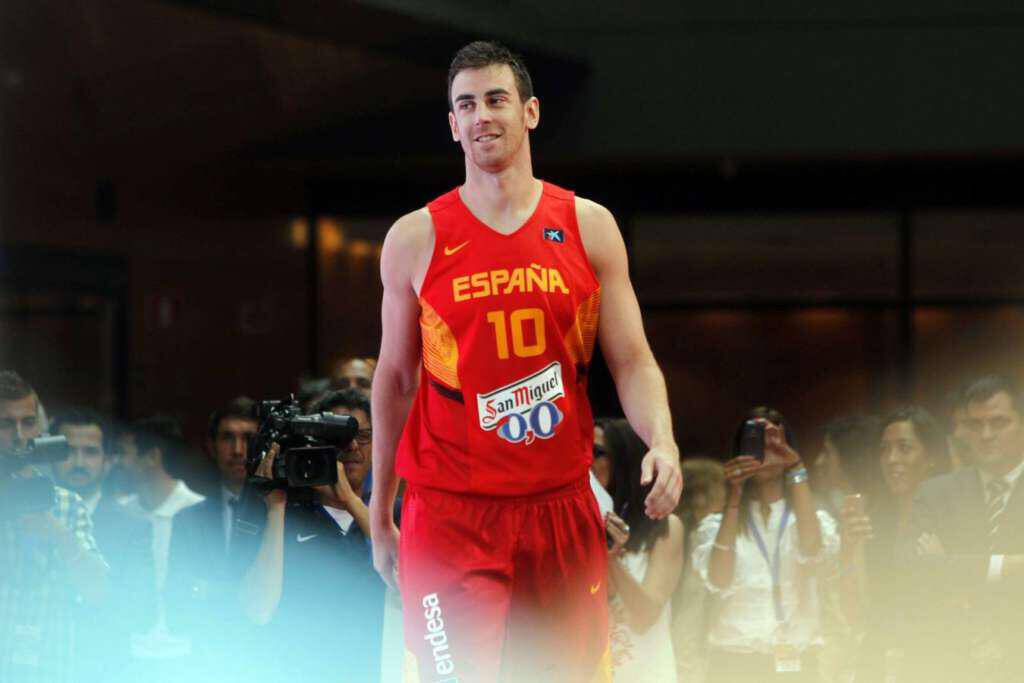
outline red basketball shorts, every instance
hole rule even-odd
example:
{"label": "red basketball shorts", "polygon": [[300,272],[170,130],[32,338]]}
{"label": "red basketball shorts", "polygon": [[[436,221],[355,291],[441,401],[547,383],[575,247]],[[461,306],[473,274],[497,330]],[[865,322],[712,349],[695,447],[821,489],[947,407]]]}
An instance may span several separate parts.
{"label": "red basketball shorts", "polygon": [[530,498],[497,498],[457,495],[410,485],[403,502],[399,556],[399,578],[403,602],[406,651],[405,682],[453,683],[610,681],[610,669],[607,603],[607,556],[603,524],[587,479],[559,490]]}

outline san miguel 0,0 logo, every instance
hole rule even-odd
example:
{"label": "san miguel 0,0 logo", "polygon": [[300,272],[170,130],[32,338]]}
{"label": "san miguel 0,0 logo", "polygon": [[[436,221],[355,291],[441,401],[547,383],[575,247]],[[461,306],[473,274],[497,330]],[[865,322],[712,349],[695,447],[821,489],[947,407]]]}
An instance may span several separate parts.
{"label": "san miguel 0,0 logo", "polygon": [[512,443],[524,442],[528,445],[538,438],[547,439],[554,435],[556,426],[562,421],[563,415],[554,402],[565,395],[560,362],[556,361],[534,374],[486,394],[477,394],[477,405],[481,429],[488,431],[497,429],[500,437]]}

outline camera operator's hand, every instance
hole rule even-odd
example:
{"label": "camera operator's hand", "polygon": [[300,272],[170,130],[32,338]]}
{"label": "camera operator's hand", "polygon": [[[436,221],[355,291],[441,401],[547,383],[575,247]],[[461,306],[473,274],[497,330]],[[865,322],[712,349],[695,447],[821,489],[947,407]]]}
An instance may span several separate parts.
{"label": "camera operator's hand", "polygon": [[[280,454],[280,445],[274,442],[271,447],[261,460],[254,475],[268,479],[273,479],[273,468],[274,462]],[[269,510],[283,509],[287,501],[287,494],[285,490],[281,489],[272,489],[265,494],[264,500]]]}
{"label": "camera operator's hand", "polygon": [[334,485],[328,486],[327,485],[314,487],[322,504],[355,513],[354,508],[365,505],[353,489],[344,470],[344,463],[339,460],[336,465],[337,471],[337,481]]}

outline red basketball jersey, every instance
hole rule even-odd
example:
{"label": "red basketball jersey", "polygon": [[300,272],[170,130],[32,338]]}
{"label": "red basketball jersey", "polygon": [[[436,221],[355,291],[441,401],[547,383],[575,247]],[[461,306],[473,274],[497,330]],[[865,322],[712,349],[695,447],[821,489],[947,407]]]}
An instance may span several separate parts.
{"label": "red basketball jersey", "polygon": [[600,289],[580,239],[573,193],[544,182],[543,194],[532,216],[515,232],[507,236],[490,228],[472,215],[455,189],[428,204],[435,232],[434,252],[420,291],[422,351],[421,384],[398,447],[397,472],[413,484],[460,493],[512,496],[531,495],[563,486],[586,475],[592,456],[593,420],[586,394],[587,374],[597,331]]}

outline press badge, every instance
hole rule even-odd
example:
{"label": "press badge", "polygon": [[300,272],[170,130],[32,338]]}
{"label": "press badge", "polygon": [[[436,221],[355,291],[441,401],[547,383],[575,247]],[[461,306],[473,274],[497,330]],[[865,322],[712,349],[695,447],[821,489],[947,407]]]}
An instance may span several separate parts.
{"label": "press badge", "polygon": [[776,644],[773,651],[776,673],[797,673],[801,672],[801,659],[799,651],[792,645]]}

